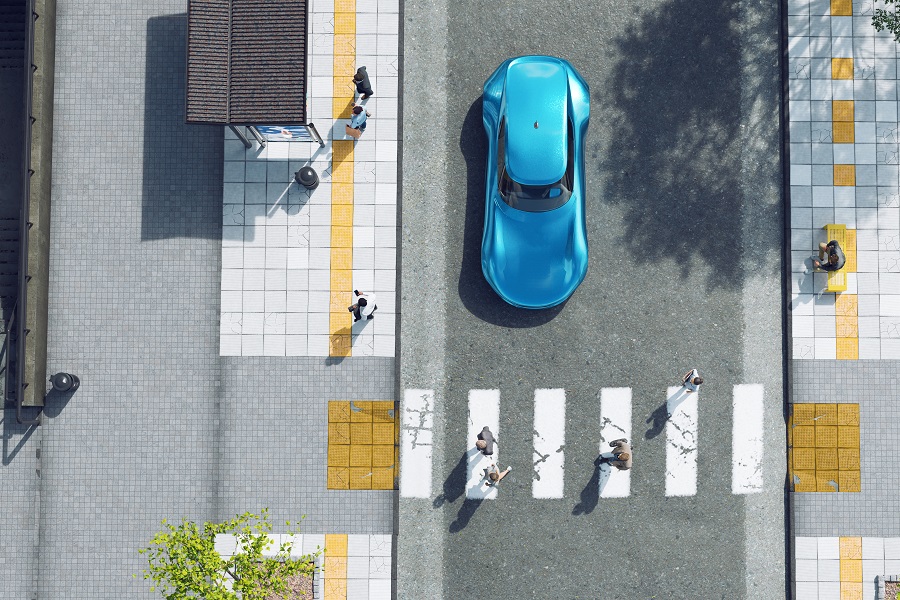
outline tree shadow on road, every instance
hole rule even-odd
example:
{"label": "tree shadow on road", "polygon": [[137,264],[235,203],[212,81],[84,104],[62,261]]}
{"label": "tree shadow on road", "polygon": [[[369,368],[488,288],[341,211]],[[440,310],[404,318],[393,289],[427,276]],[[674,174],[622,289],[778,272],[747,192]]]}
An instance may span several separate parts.
{"label": "tree shadow on road", "polygon": [[482,120],[482,99],[480,95],[472,104],[463,123],[460,138],[460,150],[466,161],[466,181],[465,216],[461,267],[458,282],[458,293],[466,309],[479,319],[499,326],[525,328],[543,325],[557,316],[566,303],[548,309],[532,310],[513,307],[501,299],[484,278],[481,266],[481,245],[484,223],[485,197],[485,164],[488,147]]}

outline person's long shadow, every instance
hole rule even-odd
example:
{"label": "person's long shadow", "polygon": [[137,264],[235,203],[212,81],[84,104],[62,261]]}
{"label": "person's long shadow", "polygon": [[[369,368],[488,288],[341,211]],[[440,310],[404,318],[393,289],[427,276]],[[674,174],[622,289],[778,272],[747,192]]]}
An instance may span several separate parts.
{"label": "person's long shadow", "polygon": [[590,514],[596,507],[599,501],[599,493],[601,456],[598,456],[594,463],[594,469],[591,478],[580,494],[580,502],[573,507],[572,515]]}
{"label": "person's long shadow", "polygon": [[479,499],[467,499],[463,503],[458,513],[455,521],[450,524],[449,529],[449,533],[457,533],[467,526],[468,523],[475,511],[481,506],[483,500]]}
{"label": "person's long shadow", "polygon": [[667,408],[667,404],[664,404],[659,407],[647,418],[645,422],[652,425],[645,434],[645,439],[649,440],[658,436],[663,430],[668,419]]}
{"label": "person's long shadow", "polygon": [[453,503],[463,494],[466,485],[467,477],[468,452],[462,454],[459,460],[443,483],[442,493],[437,496],[433,502],[434,508],[439,508],[446,503]]}

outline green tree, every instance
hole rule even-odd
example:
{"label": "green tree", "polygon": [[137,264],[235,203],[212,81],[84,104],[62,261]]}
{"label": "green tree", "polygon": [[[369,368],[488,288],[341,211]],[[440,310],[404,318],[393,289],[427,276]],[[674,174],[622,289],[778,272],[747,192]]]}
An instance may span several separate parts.
{"label": "green tree", "polygon": [[[274,557],[263,557],[263,551],[272,543],[269,537],[272,529],[266,508],[260,514],[244,513],[222,523],[205,522],[201,527],[185,518],[178,526],[162,520],[165,530],[156,534],[150,542],[150,546],[139,551],[148,558],[149,568],[143,571],[143,579],[153,581],[152,590],[157,590],[168,600],[198,599],[213,600],[266,600],[270,598],[289,598],[290,585],[288,579],[297,576],[313,576],[315,558],[321,551],[300,557],[291,557],[292,541],[282,543]],[[215,549],[215,538],[221,534],[235,535],[237,545],[234,556],[223,559]]]}
{"label": "green tree", "polygon": [[895,41],[900,42],[900,15],[898,12],[897,0],[884,0],[884,4],[889,7],[885,9],[876,9],[872,19],[872,23],[876,30],[880,32],[886,29],[894,35]]}

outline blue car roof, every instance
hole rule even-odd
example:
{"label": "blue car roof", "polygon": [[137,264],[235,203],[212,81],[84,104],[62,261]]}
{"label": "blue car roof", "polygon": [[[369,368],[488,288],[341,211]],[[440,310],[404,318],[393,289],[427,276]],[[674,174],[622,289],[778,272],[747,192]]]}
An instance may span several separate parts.
{"label": "blue car roof", "polygon": [[545,185],[554,183],[562,178],[567,166],[567,134],[568,78],[566,69],[560,61],[547,57],[527,57],[514,60],[507,69],[505,94],[507,124],[506,159],[509,175],[518,182],[525,185]]}

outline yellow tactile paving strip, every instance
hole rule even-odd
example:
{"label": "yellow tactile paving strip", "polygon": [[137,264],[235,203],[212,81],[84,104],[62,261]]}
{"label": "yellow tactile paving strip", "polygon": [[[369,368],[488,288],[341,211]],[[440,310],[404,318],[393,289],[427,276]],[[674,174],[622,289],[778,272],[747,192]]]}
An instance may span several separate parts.
{"label": "yellow tactile paving strip", "polygon": [[[352,299],[354,164],[354,140],[337,140],[332,141],[332,200],[330,285],[329,355],[345,357],[352,355],[351,331],[352,318],[347,309]],[[333,93],[333,118],[338,119],[350,118],[355,89],[351,81],[356,69],[356,0],[334,0]]]}
{"label": "yellow tactile paving strip", "polygon": [[796,403],[791,405],[791,413],[788,419],[788,430],[789,462],[793,492],[860,492],[859,405],[846,403]]}
{"label": "yellow tactile paving strip", "polygon": [[[859,360],[858,304],[858,295],[842,293],[837,295],[835,306],[836,332],[836,360]],[[847,228],[845,236],[845,253],[846,261],[844,269],[847,273],[855,273],[857,269],[857,230]]]}
{"label": "yellow tactile paving strip", "polygon": [[330,401],[328,415],[328,466],[327,489],[395,490],[399,471],[399,416],[393,401]]}
{"label": "yellow tactile paving strip", "polygon": [[862,600],[863,592],[862,537],[839,537],[840,559],[839,565],[840,579],[840,600]]}
{"label": "yellow tactile paving strip", "polygon": [[852,0],[831,0],[831,16],[852,16]]}
{"label": "yellow tactile paving strip", "polygon": [[832,58],[832,79],[853,79],[853,58]]}
{"label": "yellow tactile paving strip", "polygon": [[348,538],[347,534],[326,534],[325,539],[323,591],[324,591],[324,600],[347,600],[347,570]]}

